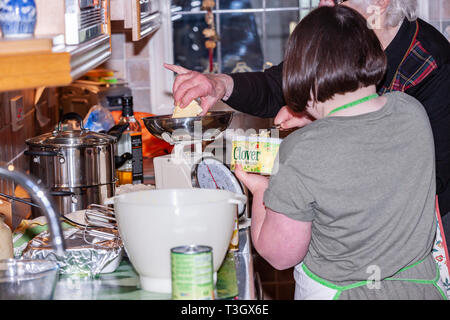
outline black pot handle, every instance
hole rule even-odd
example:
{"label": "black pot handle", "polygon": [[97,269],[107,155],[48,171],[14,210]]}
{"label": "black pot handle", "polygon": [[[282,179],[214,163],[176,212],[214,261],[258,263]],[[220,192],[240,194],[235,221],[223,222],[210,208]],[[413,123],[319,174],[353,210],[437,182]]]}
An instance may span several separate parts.
{"label": "black pot handle", "polygon": [[71,196],[75,195],[75,193],[70,191],[64,191],[60,190],[58,191],[49,191],[48,193],[52,196]]}
{"label": "black pot handle", "polygon": [[48,156],[52,157],[53,156],[57,156],[58,154],[57,152],[53,151],[36,151],[26,150],[24,153],[24,155],[31,156]]}
{"label": "black pot handle", "polygon": [[61,116],[61,117],[58,123],[57,130],[59,132],[61,128],[61,125],[65,120],[74,119],[78,121],[80,125],[80,128],[83,132],[85,129],[83,124],[83,120],[82,118],[78,113],[74,112],[70,112]]}
{"label": "black pot handle", "polygon": [[132,158],[132,154],[127,152],[128,153],[125,153],[120,156],[115,156],[115,168],[117,169],[121,167],[127,160],[131,160]]}
{"label": "black pot handle", "polygon": [[129,127],[129,123],[125,123],[127,124],[118,125],[120,124],[115,125],[111,128],[108,130],[107,134],[113,136],[117,138],[117,141],[119,141],[124,131]]}

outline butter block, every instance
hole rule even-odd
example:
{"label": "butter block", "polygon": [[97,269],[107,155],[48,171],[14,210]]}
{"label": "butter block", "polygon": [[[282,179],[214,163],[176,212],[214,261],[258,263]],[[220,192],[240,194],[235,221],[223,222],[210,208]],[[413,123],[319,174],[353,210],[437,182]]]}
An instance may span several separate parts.
{"label": "butter block", "polygon": [[202,107],[198,104],[196,100],[193,100],[189,105],[184,108],[180,108],[179,106],[176,106],[173,112],[172,117],[174,118],[191,117],[195,117],[199,115],[202,111]]}

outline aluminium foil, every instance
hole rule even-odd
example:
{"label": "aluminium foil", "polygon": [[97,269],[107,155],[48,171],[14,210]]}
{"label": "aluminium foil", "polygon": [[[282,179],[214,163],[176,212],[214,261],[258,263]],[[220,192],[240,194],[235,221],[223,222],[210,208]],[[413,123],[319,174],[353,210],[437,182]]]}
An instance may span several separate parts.
{"label": "aluminium foil", "polygon": [[95,235],[83,228],[74,227],[63,231],[66,248],[65,256],[57,256],[53,249],[49,232],[45,230],[29,241],[27,246],[22,253],[22,258],[27,259],[43,259],[56,261],[60,268],[60,274],[72,274],[94,276],[101,273],[107,273],[114,272],[119,265],[123,255],[123,245],[116,230],[105,228],[96,228],[97,231],[111,234],[111,237],[107,237]]}

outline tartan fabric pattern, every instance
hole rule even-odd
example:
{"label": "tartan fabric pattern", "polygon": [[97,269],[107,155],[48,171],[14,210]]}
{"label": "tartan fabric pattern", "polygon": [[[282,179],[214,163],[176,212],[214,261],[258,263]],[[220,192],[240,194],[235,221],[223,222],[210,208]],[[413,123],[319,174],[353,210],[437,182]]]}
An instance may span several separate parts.
{"label": "tartan fabric pattern", "polygon": [[382,94],[393,91],[400,91],[404,92],[408,89],[418,84],[434,70],[438,67],[434,58],[425,50],[420,42],[416,40],[413,45],[410,52],[402,63],[401,63],[390,87],[384,86],[379,90],[379,94]]}

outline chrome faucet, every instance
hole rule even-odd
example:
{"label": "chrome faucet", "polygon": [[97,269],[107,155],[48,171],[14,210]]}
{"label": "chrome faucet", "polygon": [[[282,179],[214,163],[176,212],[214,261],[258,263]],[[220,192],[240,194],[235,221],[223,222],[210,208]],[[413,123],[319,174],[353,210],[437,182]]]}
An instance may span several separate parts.
{"label": "chrome faucet", "polygon": [[56,254],[59,256],[64,256],[65,248],[62,229],[59,218],[59,214],[55,210],[52,203],[46,195],[45,193],[31,177],[23,173],[18,171],[10,164],[8,168],[0,167],[0,178],[10,179],[23,187],[27,191],[34,201],[38,203],[46,216],[51,233],[50,234],[52,240],[52,244]]}

